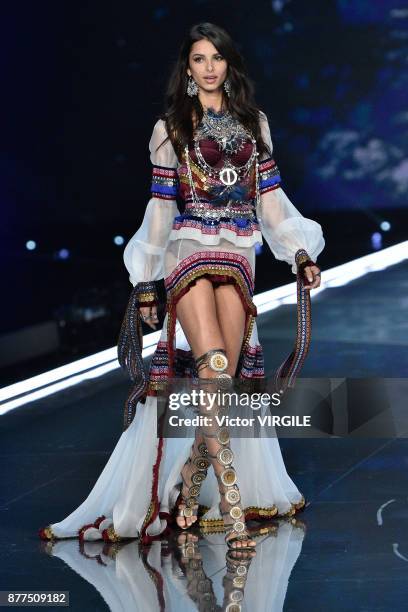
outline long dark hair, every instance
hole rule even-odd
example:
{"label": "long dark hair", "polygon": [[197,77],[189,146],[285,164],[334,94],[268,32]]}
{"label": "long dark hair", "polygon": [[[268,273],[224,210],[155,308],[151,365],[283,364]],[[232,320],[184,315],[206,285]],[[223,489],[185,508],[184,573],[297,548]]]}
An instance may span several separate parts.
{"label": "long dark hair", "polygon": [[230,112],[236,118],[252,133],[257,142],[257,149],[260,154],[264,153],[272,154],[262,138],[259,122],[259,110],[256,105],[254,97],[254,86],[247,73],[243,58],[236,48],[229,34],[222,27],[206,22],[192,26],[181,46],[179,53],[168,82],[165,101],[167,110],[159,117],[165,121],[168,135],[179,159],[184,145],[192,141],[194,128],[193,121],[193,113],[199,122],[203,115],[203,108],[197,96],[189,97],[186,92],[188,80],[187,70],[189,63],[189,55],[192,45],[199,40],[206,39],[210,41],[227,62],[228,66],[227,75],[231,85],[229,97],[223,89],[224,99],[223,104]]}

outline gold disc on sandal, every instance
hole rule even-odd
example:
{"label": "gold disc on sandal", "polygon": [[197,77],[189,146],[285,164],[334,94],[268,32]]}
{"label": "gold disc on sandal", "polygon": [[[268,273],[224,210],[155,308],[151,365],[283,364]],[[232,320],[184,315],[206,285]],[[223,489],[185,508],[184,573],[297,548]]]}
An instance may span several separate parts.
{"label": "gold disc on sandal", "polygon": [[229,513],[232,518],[236,520],[240,518],[242,518],[241,517],[243,513],[242,509],[238,506],[233,506],[235,507],[231,508]]}
{"label": "gold disc on sandal", "polygon": [[206,471],[208,468],[210,464],[210,462],[206,459],[203,457],[195,457],[193,462],[196,467],[201,471]]}
{"label": "gold disc on sandal", "polygon": [[205,443],[205,442],[198,444],[198,449],[199,453],[203,456],[207,456],[208,454],[208,449]]}
{"label": "gold disc on sandal", "polygon": [[233,524],[233,530],[238,533],[242,533],[245,529],[245,525],[242,521],[238,521]]}
{"label": "gold disc on sandal", "polygon": [[230,603],[226,606],[225,611],[228,612],[241,612],[241,605],[236,603]]}
{"label": "gold disc on sandal", "polygon": [[193,516],[193,511],[191,507],[186,507],[182,510],[184,518],[185,517],[188,518]]}
{"label": "gold disc on sandal", "polygon": [[247,570],[246,566],[242,565],[241,565],[237,567],[236,568],[236,574],[237,572],[238,576],[242,576],[246,575],[247,571]]}
{"label": "gold disc on sandal", "polygon": [[232,463],[234,458],[234,456],[232,450],[228,448],[222,448],[224,449],[220,449],[217,453],[217,458],[219,462],[223,465],[228,465]]}
{"label": "gold disc on sandal", "polygon": [[237,591],[232,591],[230,594],[230,600],[233,602],[237,603],[243,600],[243,595],[242,591],[235,590]]}
{"label": "gold disc on sandal", "polygon": [[235,504],[239,502],[240,500],[240,494],[238,490],[236,489],[230,489],[232,490],[228,490],[225,494],[225,497],[229,504]]}
{"label": "gold disc on sandal", "polygon": [[233,468],[226,468],[221,474],[220,478],[223,485],[225,486],[229,486],[234,485],[237,479],[236,474]]}
{"label": "gold disc on sandal", "polygon": [[191,477],[191,480],[194,485],[199,485],[205,480],[206,476],[203,472],[196,472],[198,473],[193,473]]}
{"label": "gold disc on sandal", "polygon": [[198,485],[193,485],[188,489],[189,493],[189,497],[196,497],[199,495],[200,491],[200,486]]}
{"label": "gold disc on sandal", "polygon": [[240,588],[244,587],[246,580],[244,577],[238,576],[236,577],[234,577],[233,582],[232,580],[234,586]]}
{"label": "gold disc on sandal", "polygon": [[218,352],[210,356],[209,363],[209,367],[214,370],[217,371],[221,371],[226,369],[228,365],[228,360],[226,356],[222,353]]}

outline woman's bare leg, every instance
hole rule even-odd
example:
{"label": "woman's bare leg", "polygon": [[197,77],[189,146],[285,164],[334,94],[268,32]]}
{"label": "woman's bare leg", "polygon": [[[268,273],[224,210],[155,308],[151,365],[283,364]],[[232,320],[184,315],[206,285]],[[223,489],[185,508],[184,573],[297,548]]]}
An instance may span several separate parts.
{"label": "woman's bare leg", "polygon": [[[185,335],[195,357],[204,353],[212,347],[224,347],[224,340],[220,332],[219,326],[217,322],[217,313],[214,292],[212,282],[205,278],[199,278],[196,282],[182,298],[181,297],[176,306],[176,315],[183,329]],[[190,517],[177,516],[176,521],[179,527],[185,528],[190,526],[198,519],[194,516]],[[205,442],[197,427],[193,447],[195,454],[200,445]],[[202,370],[200,376],[208,377]]]}
{"label": "woman's bare leg", "polygon": [[[195,358],[214,348],[225,348],[228,360],[228,366],[225,371],[233,377],[235,375],[244,333],[245,313],[242,303],[235,288],[231,285],[220,285],[215,288],[209,279],[201,277],[178,302],[176,308],[177,317],[182,327]],[[217,452],[222,448],[216,437],[208,435],[196,433],[195,445],[205,441],[218,482],[221,473],[225,468],[215,459]],[[215,378],[216,374],[209,366],[200,369],[199,374],[201,378]],[[236,547],[243,547],[256,544],[251,540],[236,542]],[[185,517],[180,517],[179,526],[184,527]]]}

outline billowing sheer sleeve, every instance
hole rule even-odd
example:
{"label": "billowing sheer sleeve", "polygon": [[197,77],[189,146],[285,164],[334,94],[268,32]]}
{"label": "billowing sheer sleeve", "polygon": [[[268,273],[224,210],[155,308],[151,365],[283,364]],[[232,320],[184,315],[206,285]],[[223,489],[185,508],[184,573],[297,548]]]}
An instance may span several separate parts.
{"label": "billowing sheer sleeve", "polygon": [[257,215],[262,233],[276,259],[285,261],[292,266],[292,272],[297,273],[296,253],[306,251],[309,259],[315,262],[317,257],[323,249],[325,244],[320,224],[304,217],[293,204],[280,186],[280,178],[279,171],[272,157],[273,146],[267,116],[261,112],[260,117],[261,132],[265,143],[269,145],[271,152],[271,156],[263,155],[259,162],[259,184],[260,198],[257,204]]}
{"label": "billowing sheer sleeve", "polygon": [[157,150],[159,146],[167,137],[167,132],[164,120],[160,119],[156,122],[149,144],[150,158],[152,165],[152,174],[151,197],[147,204],[142,224],[126,245],[123,255],[125,265],[129,273],[129,279],[133,286],[140,283],[145,283],[147,292],[150,286],[154,287],[154,281],[162,279],[164,275],[163,267],[164,255],[174,217],[179,213],[176,202],[176,197],[178,190],[177,158],[170,139]]}

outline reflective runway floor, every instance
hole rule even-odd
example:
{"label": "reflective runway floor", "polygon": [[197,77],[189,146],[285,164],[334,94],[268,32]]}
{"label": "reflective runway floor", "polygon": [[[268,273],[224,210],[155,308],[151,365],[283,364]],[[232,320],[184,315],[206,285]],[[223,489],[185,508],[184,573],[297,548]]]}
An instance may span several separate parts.
{"label": "reflective runway floor", "polygon": [[[187,543],[176,533],[143,549],[136,540],[113,545],[101,542],[79,544],[77,540],[41,542],[37,535],[38,528],[63,518],[83,501],[100,473],[122,431],[122,410],[128,387],[126,375],[119,370],[12,411],[0,418],[2,476],[1,527],[2,563],[0,590],[70,591],[70,610],[157,611],[211,610],[290,611],[315,610],[377,612],[408,609],[408,442],[406,438],[344,438],[280,439],[281,446],[288,472],[308,501],[306,508],[293,519],[268,522],[257,534],[257,555],[252,559],[227,558],[222,534],[200,534],[197,544]],[[320,293],[313,300],[313,343],[302,375],[310,377],[406,377],[408,364],[408,321],[407,312],[408,264],[401,264]],[[294,332],[294,306],[285,306],[258,317],[258,326],[268,372],[273,370],[292,347]]]}

